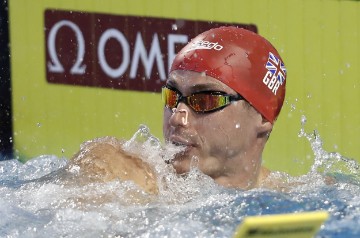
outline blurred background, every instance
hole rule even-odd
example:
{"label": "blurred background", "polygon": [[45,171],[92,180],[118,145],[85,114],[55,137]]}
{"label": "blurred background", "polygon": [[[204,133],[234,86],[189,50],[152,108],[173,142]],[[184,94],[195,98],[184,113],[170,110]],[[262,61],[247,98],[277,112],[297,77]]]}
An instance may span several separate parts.
{"label": "blurred background", "polygon": [[162,140],[162,104],[159,90],[166,80],[169,66],[176,52],[198,33],[219,25],[235,25],[255,31],[266,38],[277,48],[285,63],[288,75],[286,100],[263,156],[264,164],[272,170],[280,170],[295,175],[306,173],[314,162],[314,155],[309,142],[298,134],[301,128],[301,117],[306,116],[305,131],[309,133],[317,130],[322,139],[324,150],[337,152],[348,158],[360,159],[359,135],[360,109],[359,77],[360,51],[360,1],[348,0],[228,0],[219,1],[131,0],[126,1],[110,0],[13,0],[1,2],[0,23],[1,64],[0,91],[0,139],[1,159],[15,158],[25,161],[43,154],[48,154],[69,158],[78,151],[81,143],[98,137],[109,136],[128,139],[136,132],[140,124],[146,124],[155,136]]}

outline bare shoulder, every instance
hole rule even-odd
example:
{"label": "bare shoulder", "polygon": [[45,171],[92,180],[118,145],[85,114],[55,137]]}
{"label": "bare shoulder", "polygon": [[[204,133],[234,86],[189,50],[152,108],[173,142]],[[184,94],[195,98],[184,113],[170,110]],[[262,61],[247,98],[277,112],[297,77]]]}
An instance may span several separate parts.
{"label": "bare shoulder", "polygon": [[142,160],[139,156],[127,152],[123,150],[122,146],[124,142],[113,137],[104,137],[86,142],[81,145],[80,151],[73,156],[69,164],[69,168],[74,165],[79,167],[81,172],[94,180],[106,182],[116,179],[124,180],[130,180],[134,182],[138,185],[145,191],[153,194],[158,192],[156,177],[154,171],[150,165]]}
{"label": "bare shoulder", "polygon": [[286,173],[277,171],[273,172],[268,169],[264,167],[261,168],[259,179],[258,182],[258,187],[261,188],[271,189],[272,190],[284,192],[288,191],[295,185],[293,181],[291,183],[290,181],[291,176]]}
{"label": "bare shoulder", "polygon": [[331,185],[337,182],[335,179],[329,176],[316,173],[306,174],[298,176],[292,176],[284,172],[276,171],[271,171],[265,168],[262,171],[263,173],[258,183],[258,188],[264,188],[273,190],[281,192],[289,192],[298,187],[299,186],[314,184],[314,180],[317,184]]}

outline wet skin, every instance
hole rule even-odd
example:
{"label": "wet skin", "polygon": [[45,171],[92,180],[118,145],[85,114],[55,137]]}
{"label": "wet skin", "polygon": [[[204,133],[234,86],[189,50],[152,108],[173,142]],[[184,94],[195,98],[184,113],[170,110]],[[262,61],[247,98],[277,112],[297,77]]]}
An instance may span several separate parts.
{"label": "wet skin", "polygon": [[[178,154],[172,162],[177,173],[182,174],[189,171],[191,162],[193,160],[197,161],[197,165],[201,171],[214,179],[218,184],[229,187],[233,187],[247,189],[257,186],[267,175],[268,171],[261,167],[261,155],[270,132],[272,128],[272,124],[266,120],[252,107],[246,104],[248,103],[242,100],[232,103],[224,108],[210,113],[200,113],[196,112],[190,107],[184,103],[180,102],[175,113],[170,109],[164,106],[163,131],[165,140],[172,143],[186,146],[186,152]],[[226,85],[216,79],[197,72],[176,70],[171,73],[167,85],[178,90],[182,95],[187,96],[197,92],[206,91],[219,91],[229,94],[236,95],[235,91]],[[188,123],[184,123],[185,116]]]}

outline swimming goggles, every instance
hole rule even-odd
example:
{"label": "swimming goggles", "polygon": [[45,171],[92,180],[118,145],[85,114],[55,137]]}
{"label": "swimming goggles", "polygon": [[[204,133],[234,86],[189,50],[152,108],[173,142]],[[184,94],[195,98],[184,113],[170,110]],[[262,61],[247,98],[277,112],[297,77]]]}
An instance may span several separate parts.
{"label": "swimming goggles", "polygon": [[199,112],[203,113],[208,112],[212,112],[221,109],[225,107],[234,101],[242,100],[244,99],[241,95],[237,94],[238,95],[233,95],[227,94],[223,92],[213,91],[203,91],[195,93],[189,96],[183,96],[179,91],[168,86],[162,86],[162,98],[164,103],[166,107],[171,109],[176,108],[179,103],[182,102],[186,104],[192,108],[195,112]]}

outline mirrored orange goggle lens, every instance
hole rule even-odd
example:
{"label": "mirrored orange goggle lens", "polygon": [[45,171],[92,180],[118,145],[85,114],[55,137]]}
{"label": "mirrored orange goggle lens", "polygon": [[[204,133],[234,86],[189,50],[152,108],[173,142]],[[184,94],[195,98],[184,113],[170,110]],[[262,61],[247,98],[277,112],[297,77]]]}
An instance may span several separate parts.
{"label": "mirrored orange goggle lens", "polygon": [[[193,108],[196,112],[205,112],[214,110],[224,106],[228,104],[229,102],[229,98],[222,95],[217,95],[205,93],[198,93],[200,94],[196,94],[186,97],[186,104]],[[177,92],[168,88],[164,87],[163,89],[162,87],[162,98],[165,105],[171,109],[176,107],[179,99]]]}
{"label": "mirrored orange goggle lens", "polygon": [[221,107],[225,106],[227,103],[227,98],[221,95],[205,94],[197,94],[190,96],[188,99],[188,103],[194,110],[199,112],[200,111],[204,112],[214,110]]}
{"label": "mirrored orange goggle lens", "polygon": [[162,98],[164,103],[167,107],[172,108],[176,107],[178,96],[176,92],[167,88],[162,88]]}

